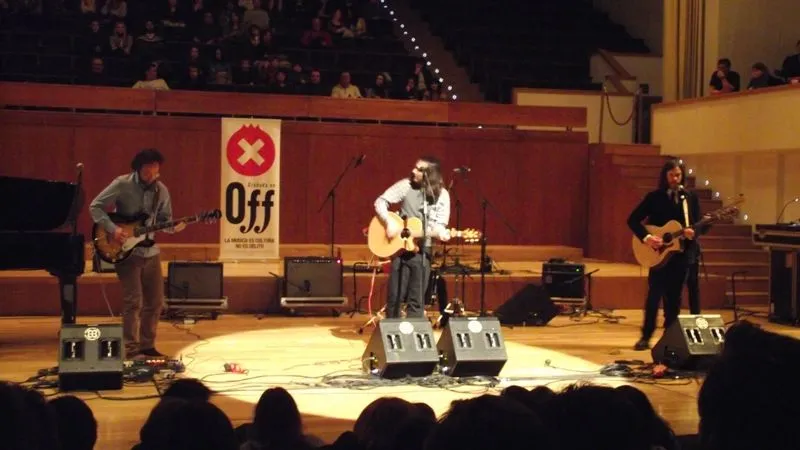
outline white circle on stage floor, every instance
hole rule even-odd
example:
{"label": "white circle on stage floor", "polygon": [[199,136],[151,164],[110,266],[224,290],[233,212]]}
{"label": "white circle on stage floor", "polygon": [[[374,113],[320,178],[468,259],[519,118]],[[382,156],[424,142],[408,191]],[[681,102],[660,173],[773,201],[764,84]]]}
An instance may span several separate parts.
{"label": "white circle on stage floor", "polygon": [[[343,380],[367,380],[360,361],[367,344],[353,332],[352,339],[335,335],[341,331],[327,325],[250,331],[219,336],[185,347],[179,353],[187,367],[183,376],[198,379],[215,392],[245,402],[256,404],[263,391],[271,387],[281,386],[291,393],[302,413],[354,421],[366,406],[379,397],[396,396],[411,402],[423,402],[429,404],[438,416],[447,411],[452,401],[490,393],[498,393],[506,386],[517,385],[529,388],[544,384],[555,390],[582,380],[610,386],[625,384],[618,379],[599,377],[600,365],[580,358],[544,348],[525,345],[506,340],[507,362],[498,376],[500,383],[493,387],[484,385],[466,384],[442,386],[411,384],[387,386],[342,386]],[[225,373],[224,365],[235,364],[246,370],[247,374]],[[435,331],[437,342],[441,332]]]}

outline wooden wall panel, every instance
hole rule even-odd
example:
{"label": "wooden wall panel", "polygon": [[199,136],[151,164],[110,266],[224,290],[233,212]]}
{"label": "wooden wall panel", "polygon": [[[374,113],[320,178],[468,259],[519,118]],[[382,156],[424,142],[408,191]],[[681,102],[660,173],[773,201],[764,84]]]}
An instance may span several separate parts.
{"label": "wooden wall panel", "polygon": [[[588,148],[585,133],[535,133],[496,129],[446,128],[286,121],[283,127],[281,198],[281,241],[287,243],[328,243],[330,206],[317,212],[332,184],[351,158],[366,153],[365,164],[349,173],[338,188],[336,207],[336,243],[363,243],[362,231],[373,215],[372,201],[391,184],[408,175],[418,156],[429,154],[443,158],[446,182],[454,181],[463,205],[461,227],[480,228],[480,198],[486,197],[519,233],[510,234],[492,208],[487,215],[490,244],[549,244],[582,247],[585,241],[586,195]],[[130,159],[138,149],[156,145],[167,157],[162,179],[169,187],[178,216],[219,206],[220,119],[156,116],[0,111],[0,130],[9,131],[0,135],[4,174],[73,180],[75,162],[85,163],[84,179],[88,202],[115,176],[128,171]],[[218,225],[194,225],[178,235],[160,237],[163,242],[217,242]],[[452,169],[464,165],[471,167],[468,180],[476,192],[469,191]],[[87,212],[80,219],[82,233],[88,233],[91,223]],[[48,163],[31,165],[28,156],[35,155]],[[455,226],[455,210],[450,223]]]}

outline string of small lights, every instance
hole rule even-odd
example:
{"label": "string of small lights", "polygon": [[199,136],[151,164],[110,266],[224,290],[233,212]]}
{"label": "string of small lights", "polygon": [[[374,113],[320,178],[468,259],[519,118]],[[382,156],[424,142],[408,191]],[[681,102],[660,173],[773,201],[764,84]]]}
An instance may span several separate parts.
{"label": "string of small lights", "polygon": [[[393,22],[399,22],[399,27],[402,31],[403,38],[410,42],[414,52],[422,57],[426,61],[425,64],[433,74],[438,76],[438,80],[442,88],[445,88],[445,78],[438,67],[433,67],[433,62],[429,59],[429,55],[425,50],[421,49],[416,37],[411,34],[406,28],[406,24],[398,19],[396,12],[391,6],[389,1],[385,0],[381,0],[384,9],[387,9],[389,14],[392,18]],[[446,89],[452,100],[457,100],[458,96],[456,93],[452,84],[447,84]]]}

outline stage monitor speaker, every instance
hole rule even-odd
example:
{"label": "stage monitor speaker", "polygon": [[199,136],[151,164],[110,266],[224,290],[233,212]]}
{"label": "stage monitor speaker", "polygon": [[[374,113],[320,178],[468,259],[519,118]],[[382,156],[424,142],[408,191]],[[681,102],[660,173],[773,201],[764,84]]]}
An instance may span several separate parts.
{"label": "stage monitor speaker", "polygon": [[362,356],[362,364],[366,371],[381,378],[392,379],[407,377],[421,377],[431,375],[439,362],[439,356],[431,323],[425,318],[384,319],[379,321]]}
{"label": "stage monitor speaker", "polygon": [[294,257],[284,259],[284,278],[283,295],[281,299],[281,307],[319,307],[340,306],[347,303],[347,298],[343,296],[343,267],[341,259],[333,257]]}
{"label": "stage monitor speaker", "polygon": [[84,390],[88,391],[107,390],[121,390],[123,385],[123,366],[125,349],[121,324],[84,325],[78,324],[63,324],[60,333],[60,339],[58,373],[59,389],[63,391]]}
{"label": "stage monitor speaker", "polygon": [[441,365],[444,374],[455,377],[484,376],[498,376],[507,361],[507,352],[502,334],[500,321],[494,317],[451,317],[443,330],[437,345],[442,360]]}
{"label": "stage monitor speaker", "polygon": [[651,355],[654,362],[663,364],[672,369],[681,370],[706,370],[720,353],[724,345],[725,337],[725,326],[722,317],[716,313],[708,315],[679,315],[676,321],[667,329],[651,351]]}
{"label": "stage monitor speaker", "polygon": [[542,278],[543,284],[549,296],[552,300],[559,299],[571,300],[572,299],[585,299],[586,293],[584,280],[585,268],[584,264],[571,263],[566,261],[554,260],[542,264]]}
{"label": "stage monitor speaker", "polygon": [[552,301],[544,288],[533,284],[527,284],[504,303],[499,308],[494,311],[494,315],[498,318],[501,324],[506,325],[525,325],[544,326],[559,313],[559,309]]}

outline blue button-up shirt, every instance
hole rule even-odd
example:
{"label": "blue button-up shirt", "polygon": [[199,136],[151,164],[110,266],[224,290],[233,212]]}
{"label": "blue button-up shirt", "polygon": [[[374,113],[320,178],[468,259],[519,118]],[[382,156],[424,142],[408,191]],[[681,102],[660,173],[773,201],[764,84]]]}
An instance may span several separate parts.
{"label": "blue button-up shirt", "polygon": [[[113,233],[116,227],[106,212],[106,208],[113,203],[115,207],[115,212],[124,216],[134,216],[144,213],[150,216],[145,224],[150,225],[172,220],[172,209],[170,195],[165,185],[159,181],[147,186],[140,182],[137,171],[115,178],[90,204],[90,213],[93,221],[104,227],[109,233]],[[160,251],[157,245],[149,247],[136,247],[131,254],[143,257],[151,257],[157,255]],[[158,192],[158,205],[153,205],[156,194]],[[152,234],[147,238],[154,239]]]}

